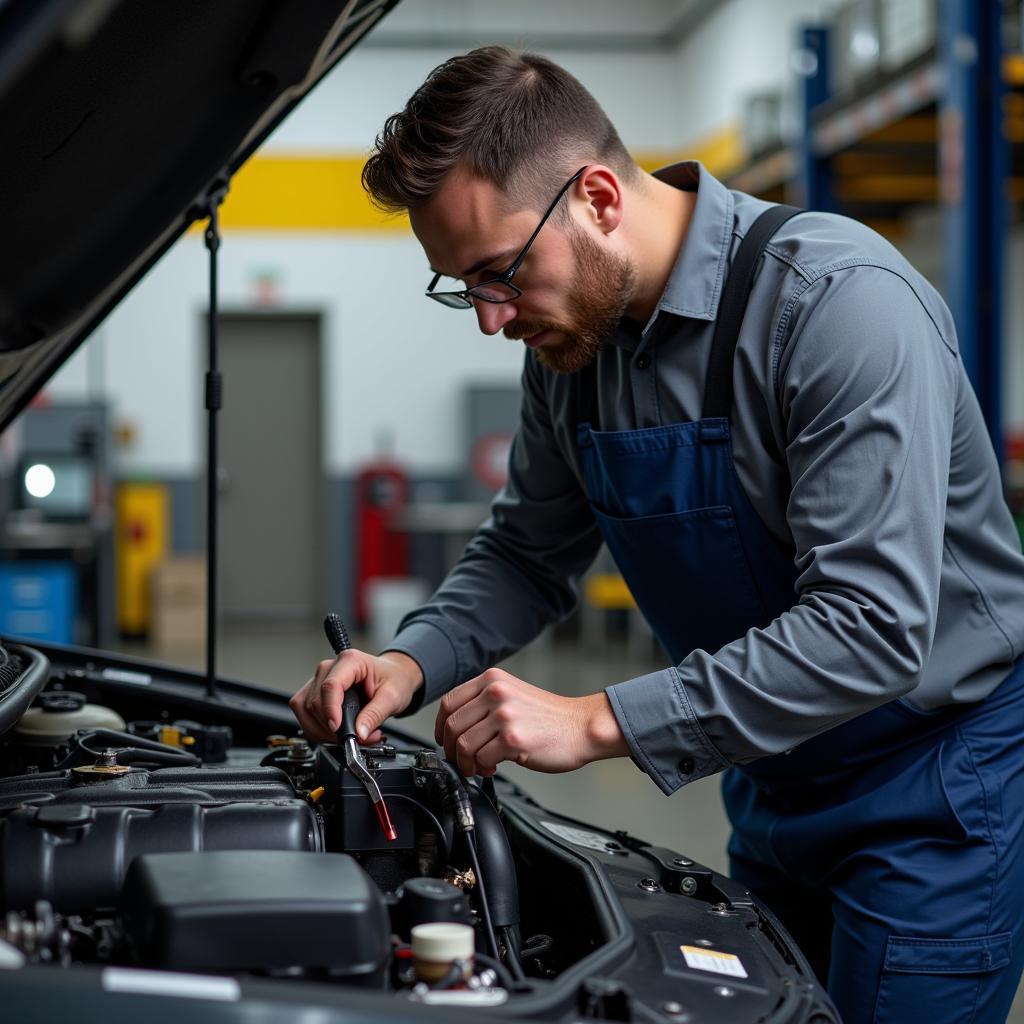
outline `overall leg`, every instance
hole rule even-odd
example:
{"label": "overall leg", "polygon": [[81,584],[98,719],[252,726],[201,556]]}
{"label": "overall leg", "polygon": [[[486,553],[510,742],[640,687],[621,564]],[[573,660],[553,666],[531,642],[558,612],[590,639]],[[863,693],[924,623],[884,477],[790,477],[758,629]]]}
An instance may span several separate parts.
{"label": "overall leg", "polygon": [[826,888],[805,886],[791,879],[776,861],[770,845],[770,833],[776,817],[765,810],[758,798],[756,785],[738,773],[728,773],[723,782],[723,795],[734,830],[729,842],[730,875],[763,903],[783,924],[806,958],[822,986],[827,986],[833,924],[831,893]]}
{"label": "overall leg", "polygon": [[920,1020],[932,1024],[986,1024],[1005,1021],[1024,965],[1024,746],[1019,736],[1024,719],[1024,700],[1009,706],[984,706],[966,716],[908,768],[857,805],[849,834],[859,841],[830,878],[836,897],[829,990],[846,1024],[894,1024]]}

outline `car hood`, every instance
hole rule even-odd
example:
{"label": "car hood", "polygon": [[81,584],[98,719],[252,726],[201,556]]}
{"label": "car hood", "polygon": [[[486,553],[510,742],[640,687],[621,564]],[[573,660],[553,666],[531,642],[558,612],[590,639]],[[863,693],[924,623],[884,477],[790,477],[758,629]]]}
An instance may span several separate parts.
{"label": "car hood", "polygon": [[209,192],[230,177],[311,88],[396,4],[395,0],[71,0],[0,0],[0,202],[4,208],[0,251],[0,430],[9,422],[153,264],[194,221],[203,217]]}

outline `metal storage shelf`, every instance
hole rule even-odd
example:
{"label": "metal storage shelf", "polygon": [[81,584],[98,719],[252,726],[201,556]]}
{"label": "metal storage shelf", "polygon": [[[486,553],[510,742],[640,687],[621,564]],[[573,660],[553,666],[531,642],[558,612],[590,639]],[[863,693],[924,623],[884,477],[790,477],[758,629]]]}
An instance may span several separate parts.
{"label": "metal storage shelf", "polygon": [[[844,210],[859,203],[889,206],[891,216],[910,206],[939,202],[939,110],[945,79],[942,66],[934,52],[905,66],[861,94],[819,104],[808,113],[809,148],[814,158],[830,163],[837,206]],[[1024,221],[1024,54],[1012,54],[1003,58],[1004,106],[1004,132],[1013,157],[1006,183],[1006,195],[1013,205],[1010,222]],[[782,146],[758,155],[725,177],[730,187],[768,199],[798,201],[801,168],[798,150]],[[886,233],[899,233],[895,221],[881,225]]]}
{"label": "metal storage shelf", "polygon": [[802,66],[802,131],[799,146],[762,153],[726,177],[728,185],[772,200],[849,214],[896,240],[905,229],[907,214],[915,208],[938,205],[942,211],[945,296],[956,319],[962,356],[979,398],[997,451],[1002,451],[1001,393],[1001,344],[1006,230],[1010,223],[1024,223],[1024,53],[1005,55],[1001,50],[999,5],[949,0],[939,5],[936,46],[903,66],[862,82],[858,89],[842,96],[829,96],[829,29],[820,27],[804,28],[797,63]]}

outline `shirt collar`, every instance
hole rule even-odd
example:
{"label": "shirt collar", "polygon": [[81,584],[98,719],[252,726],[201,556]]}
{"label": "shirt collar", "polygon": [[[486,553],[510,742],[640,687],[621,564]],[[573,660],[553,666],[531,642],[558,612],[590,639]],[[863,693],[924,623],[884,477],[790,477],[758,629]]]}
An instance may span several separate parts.
{"label": "shirt collar", "polygon": [[734,196],[697,161],[684,161],[654,171],[654,176],[677,188],[697,192],[697,197],[687,234],[657,306],[646,326],[624,319],[606,340],[631,352],[646,340],[662,312],[708,321],[715,321],[727,271],[734,216]]}
{"label": "shirt collar", "polygon": [[677,188],[697,192],[697,197],[687,235],[658,304],[658,311],[709,321],[715,320],[727,270],[733,224],[734,199],[731,193],[697,161],[686,161],[659,169],[654,176]]}

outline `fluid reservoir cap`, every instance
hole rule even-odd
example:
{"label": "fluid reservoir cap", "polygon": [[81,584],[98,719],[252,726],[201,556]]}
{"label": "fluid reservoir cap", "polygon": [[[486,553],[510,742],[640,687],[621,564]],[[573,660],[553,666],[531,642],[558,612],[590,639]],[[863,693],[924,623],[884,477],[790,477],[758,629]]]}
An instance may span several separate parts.
{"label": "fluid reservoir cap", "polygon": [[469,905],[463,891],[450,883],[438,879],[418,877],[410,879],[403,884],[400,893],[400,920],[404,926],[401,930],[403,934],[408,934],[411,928],[421,924],[443,922],[467,923],[470,919]]}
{"label": "fluid reservoir cap", "polygon": [[48,712],[79,711],[86,705],[86,698],[84,694],[73,691],[52,691],[41,694],[38,699],[38,706]]}
{"label": "fluid reservoir cap", "polygon": [[449,962],[456,959],[467,960],[473,958],[475,950],[474,931],[469,925],[445,922],[416,925],[411,931],[411,942],[413,954],[416,958],[435,962]]}
{"label": "fluid reservoir cap", "polygon": [[[126,724],[123,718],[111,709],[98,705],[83,703],[78,709],[66,709],[42,705],[29,708],[14,728],[13,734],[21,740],[31,744],[41,745],[62,743],[79,730],[102,728],[125,732]],[[67,693],[53,693],[43,697],[68,697]]]}

